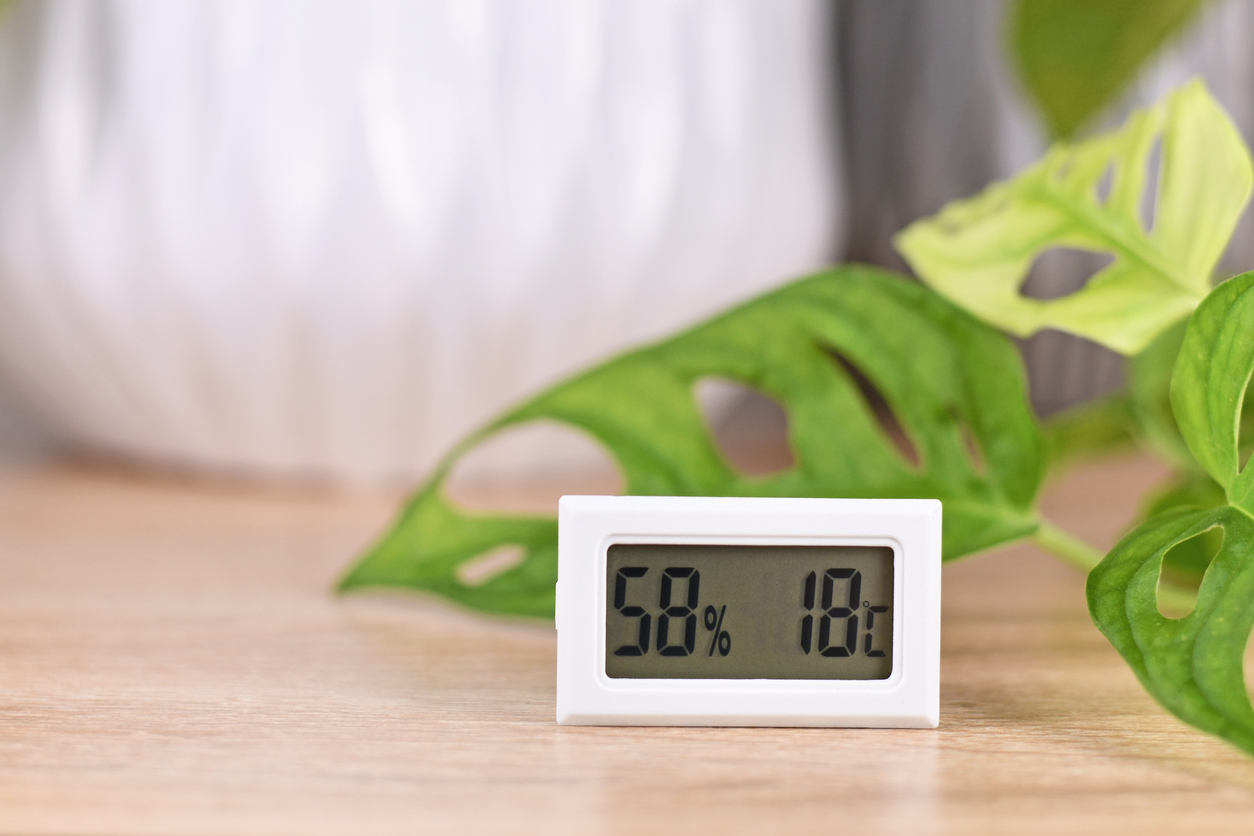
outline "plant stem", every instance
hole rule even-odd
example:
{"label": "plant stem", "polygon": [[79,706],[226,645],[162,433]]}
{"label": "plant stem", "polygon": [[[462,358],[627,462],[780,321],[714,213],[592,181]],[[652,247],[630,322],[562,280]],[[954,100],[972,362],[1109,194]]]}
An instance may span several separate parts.
{"label": "plant stem", "polygon": [[1039,528],[1031,539],[1038,546],[1087,573],[1093,569],[1102,559],[1104,555],[1098,550],[1045,520],[1041,520]]}
{"label": "plant stem", "polygon": [[[1036,545],[1087,573],[1093,569],[1104,557],[1100,551],[1047,521],[1042,519],[1038,531],[1030,538]],[[1160,609],[1182,614],[1192,611],[1196,601],[1196,591],[1179,588],[1164,579],[1159,582],[1157,593]]]}

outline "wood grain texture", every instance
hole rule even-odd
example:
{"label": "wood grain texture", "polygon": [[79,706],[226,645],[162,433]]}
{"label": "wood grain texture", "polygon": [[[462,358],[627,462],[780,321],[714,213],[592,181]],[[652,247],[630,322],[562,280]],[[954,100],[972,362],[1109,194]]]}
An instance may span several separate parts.
{"label": "wood grain texture", "polygon": [[[1086,616],[1080,575],[1025,546],[946,568],[941,727],[935,731],[559,728],[553,722],[555,636],[550,626],[510,624],[474,617],[418,596],[375,594],[335,598],[328,590],[354,555],[387,524],[400,498],[394,495],[268,492],[87,470],[55,469],[0,474],[0,832],[30,834],[749,833],[797,831],[878,834],[989,833],[1247,833],[1254,829],[1254,762],[1168,717],[1148,698]],[[1089,468],[1049,488],[1046,504],[1056,520],[1095,543],[1108,544],[1135,508],[1135,497],[1161,474],[1153,464],[1130,459]],[[552,494],[541,485],[521,492],[525,500],[543,506]]]}

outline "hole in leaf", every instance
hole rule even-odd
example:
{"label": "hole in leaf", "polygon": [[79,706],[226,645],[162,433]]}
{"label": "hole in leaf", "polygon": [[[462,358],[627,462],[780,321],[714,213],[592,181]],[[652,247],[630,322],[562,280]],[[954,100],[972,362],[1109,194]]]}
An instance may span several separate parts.
{"label": "hole in leaf", "polygon": [[1094,197],[1097,203],[1104,205],[1108,200],[1113,179],[1114,170],[1113,165],[1108,165],[1105,169],[1101,177],[1095,185],[1094,192]]}
{"label": "hole in leaf", "polygon": [[1164,555],[1157,592],[1159,613],[1170,618],[1183,618],[1192,611],[1192,606],[1183,606],[1179,603],[1164,599],[1164,584],[1178,591],[1193,591],[1198,588],[1212,559],[1222,546],[1224,531],[1221,526],[1215,526],[1174,545]]}
{"label": "hole in leaf", "polygon": [[553,421],[536,421],[502,430],[470,450],[454,465],[444,485],[445,495],[462,508],[478,512],[553,514],[558,500],[563,494],[615,494],[623,492],[623,480],[616,463],[598,442],[579,429]]}
{"label": "hole in leaf", "polygon": [[709,425],[713,426],[723,421],[742,399],[757,392],[751,387],[731,379],[719,377],[703,377],[694,384],[693,392],[699,408]]}
{"label": "hole in leaf", "polygon": [[1152,231],[1156,216],[1156,205],[1162,158],[1162,140],[1160,136],[1155,139],[1150,152],[1147,156],[1145,178],[1139,206],[1139,214],[1143,230],[1148,234]]}
{"label": "hole in leaf", "polygon": [[966,451],[975,473],[984,476],[987,472],[987,464],[981,447],[969,424],[955,413],[954,418],[961,433]]}
{"label": "hole in leaf", "polygon": [[1070,173],[1074,165],[1075,153],[1072,150],[1062,162],[1053,175],[1056,180],[1061,181],[1065,180]]}
{"label": "hole in leaf", "polygon": [[517,545],[503,545],[470,559],[459,565],[455,572],[458,581],[466,587],[478,587],[522,563],[527,555],[525,549]]}
{"label": "hole in leaf", "polygon": [[1244,652],[1243,668],[1244,682],[1247,683],[1246,689],[1252,700],[1254,700],[1254,643],[1250,643],[1250,637],[1247,637]]}
{"label": "hole in leaf", "polygon": [[769,476],[790,468],[795,462],[788,440],[788,415],[779,402],[758,390],[738,382],[723,378],[703,378],[694,386],[694,394],[704,414],[716,447],[730,466],[743,475],[753,477]]}
{"label": "hole in leaf", "polygon": [[1238,458],[1239,468],[1243,470],[1249,461],[1251,454],[1254,449],[1254,401],[1251,397],[1251,392],[1254,388],[1254,381],[1248,383],[1242,398],[1238,430]]}
{"label": "hole in leaf", "polygon": [[1065,297],[1081,289],[1093,275],[1113,263],[1115,257],[1111,254],[1063,247],[1053,247],[1043,251],[1038,255],[1019,290],[1024,297],[1044,301]]}
{"label": "hole in leaf", "polygon": [[916,469],[920,467],[921,459],[906,431],[882,393],[862,370],[836,350],[828,348],[827,352],[851,378],[864,398],[871,413],[879,424],[885,436],[906,462]]}

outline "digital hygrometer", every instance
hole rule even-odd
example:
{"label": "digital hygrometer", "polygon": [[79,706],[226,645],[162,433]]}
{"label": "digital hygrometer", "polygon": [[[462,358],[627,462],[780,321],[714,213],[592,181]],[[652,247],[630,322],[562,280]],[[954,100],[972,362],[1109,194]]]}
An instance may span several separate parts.
{"label": "digital hygrometer", "polygon": [[927,499],[834,499],[566,496],[560,502],[559,535],[557,720],[567,724],[936,727],[939,710],[941,504]]}

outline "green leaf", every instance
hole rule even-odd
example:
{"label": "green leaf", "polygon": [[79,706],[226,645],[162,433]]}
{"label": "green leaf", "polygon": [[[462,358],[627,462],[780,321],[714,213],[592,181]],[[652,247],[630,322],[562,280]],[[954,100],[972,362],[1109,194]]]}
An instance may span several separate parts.
{"label": "green leaf", "polygon": [[[1254,519],[1250,499],[1250,477],[1241,468],[1240,429],[1245,392],[1254,362],[1254,275],[1250,272],[1217,286],[1189,318],[1171,379],[1170,402],[1182,437],[1208,476],[1195,470],[1185,473],[1170,489],[1159,494],[1149,510],[1160,512],[1128,534],[1090,574],[1087,589],[1090,611],[1097,625],[1126,659],[1151,694],[1180,718],[1226,739],[1254,754],[1254,714],[1244,682],[1243,657],[1254,623]],[[1188,580],[1204,570],[1195,607],[1184,619],[1165,618],[1159,611],[1160,580]]]}
{"label": "green leaf", "polygon": [[1171,402],[1180,431],[1197,461],[1225,490],[1230,503],[1254,514],[1254,471],[1242,467],[1240,435],[1245,394],[1254,366],[1254,271],[1233,278],[1217,287],[1195,312],[1190,319],[1171,381]]}
{"label": "green leaf", "polygon": [[1186,320],[1164,331],[1140,353],[1125,360],[1126,390],[1098,398],[1076,406],[1050,417],[1043,429],[1052,472],[1078,461],[1139,446],[1172,464],[1181,475],[1201,473],[1178,430],[1171,408],[1169,394],[1171,374],[1183,338]]}
{"label": "green leaf", "polygon": [[1125,394],[1119,393],[1095,399],[1052,416],[1042,427],[1051,472],[1077,461],[1100,455],[1125,451],[1134,448],[1138,438],[1138,426],[1128,398]]}
{"label": "green leaf", "polygon": [[1127,394],[1137,429],[1138,438],[1143,447],[1169,463],[1181,474],[1202,474],[1200,467],[1193,457],[1179,431],[1170,401],[1170,381],[1186,329],[1187,319],[1163,331],[1145,350],[1127,361],[1125,368],[1128,381]]}
{"label": "green leaf", "polygon": [[[1219,491],[1220,502],[1205,503],[1207,507],[1224,502],[1222,491],[1196,462],[1177,426],[1170,400],[1170,385],[1173,369],[1182,344],[1187,319],[1166,330],[1137,355],[1127,358],[1125,365],[1126,390],[1089,401],[1050,417],[1043,428],[1052,471],[1076,461],[1125,450],[1135,445],[1169,463],[1176,471],[1173,482],[1208,485]],[[1244,401],[1241,418],[1242,457],[1248,456],[1254,437],[1254,399]]]}
{"label": "green leaf", "polygon": [[1107,105],[1133,80],[1138,70],[1164,43],[1195,19],[1205,0],[1017,0],[1010,13],[1011,46],[1027,89],[1040,107],[1054,137],[1069,137]]}
{"label": "green leaf", "polygon": [[[1178,89],[1157,106],[1132,113],[1121,130],[1074,144],[1055,144],[1043,160],[1011,180],[994,184],[973,198],[952,203],[934,217],[915,222],[896,237],[896,246],[921,278],[934,289],[987,322],[1023,338],[1043,328],[1054,328],[1083,336],[1125,354],[1136,354],[1168,327],[1188,314],[1208,293],[1213,270],[1250,195],[1254,174],[1249,153],[1233,125],[1199,80]],[[1115,260],[1074,293],[1051,301],[1026,298],[1019,291],[1037,255],[1056,246],[1111,254]],[[1139,219],[1151,150],[1161,133],[1162,157],[1153,228],[1147,231]],[[1103,200],[1098,189],[1109,173],[1109,192]]]}
{"label": "green leaf", "polygon": [[[1170,380],[1187,324],[1183,321],[1164,332],[1141,353],[1127,360],[1125,371],[1128,381],[1127,390],[1091,401],[1053,416],[1043,427],[1051,474],[1076,461],[1128,450],[1136,445],[1170,463],[1175,471],[1167,482],[1151,491],[1137,518],[1137,524],[1169,511],[1218,507],[1228,503],[1223,490],[1194,460],[1176,424],[1170,402]],[[1164,577],[1181,591],[1195,590],[1218,545],[1218,532],[1197,537],[1170,550],[1164,561]],[[1254,405],[1247,401],[1243,414],[1244,423],[1254,423]]]}
{"label": "green leaf", "polygon": [[[1088,608],[1096,624],[1126,660],[1149,693],[1175,715],[1201,729],[1221,737],[1254,754],[1254,714],[1244,682],[1243,663],[1245,647],[1254,624],[1254,519],[1236,507],[1224,506],[1216,509],[1170,512],[1146,522],[1127,535],[1090,574],[1087,585]],[[1158,611],[1157,590],[1164,557],[1174,546],[1217,528],[1223,531],[1222,545],[1205,572],[1194,610],[1182,619],[1167,618]]]}
{"label": "green leaf", "polygon": [[[1166,513],[1183,509],[1188,510],[1210,509],[1225,506],[1227,502],[1222,488],[1204,472],[1194,469],[1174,476],[1171,481],[1150,493],[1140,520],[1148,520]],[[1196,589],[1208,565],[1219,547],[1222,535],[1217,529],[1179,544],[1168,551],[1163,561],[1163,577],[1180,589]]]}
{"label": "green leaf", "polygon": [[[790,284],[669,340],[624,355],[561,384],[502,416],[455,449],[381,542],[346,577],[341,586],[396,585],[433,591],[480,610],[537,615],[551,614],[555,576],[556,528],[554,521],[469,513],[453,506],[442,485],[457,457],[495,432],[533,421],[557,421],[587,433],[602,444],[622,468],[628,493],[670,495],[934,497],[945,502],[944,555],[950,559],[1031,534],[1038,526],[1031,506],[1044,469],[1041,442],[1027,402],[1020,358],[1009,341],[918,284],[873,268],[845,266]],[[770,395],[787,409],[794,466],[768,478],[749,478],[734,471],[720,454],[694,396],[694,386],[707,376],[736,380]],[[456,578],[458,565],[503,544],[524,547],[525,562],[474,588]],[[917,465],[903,456],[889,437],[849,368],[856,369],[881,395],[917,453]]]}
{"label": "green leaf", "polygon": [[[1139,444],[1172,465],[1175,471],[1170,480],[1149,494],[1137,523],[1180,508],[1203,509],[1213,508],[1228,504],[1224,490],[1196,463],[1179,429],[1170,403],[1170,382],[1186,329],[1187,320],[1167,330],[1142,352],[1127,362],[1128,397]],[[1211,532],[1194,538],[1171,549],[1164,559],[1164,577],[1177,586],[1195,590],[1218,547],[1219,531]],[[1247,403],[1245,414],[1254,416]]]}
{"label": "green leaf", "polygon": [[[1178,427],[1171,404],[1170,394],[1172,374],[1184,339],[1187,321],[1165,331],[1146,349],[1127,363],[1128,393],[1113,398],[1126,399],[1135,436],[1139,444],[1171,464],[1175,471],[1169,482],[1150,493],[1138,522],[1181,508],[1206,509],[1228,504],[1225,491],[1195,460]],[[1195,589],[1218,546],[1218,532],[1194,538],[1172,549],[1164,559],[1164,576],[1179,586]],[[1254,401],[1245,399],[1241,411],[1239,437],[1247,440],[1239,453],[1241,459],[1248,455],[1249,440],[1254,434]],[[1095,423],[1099,417],[1095,415],[1090,420]]]}

